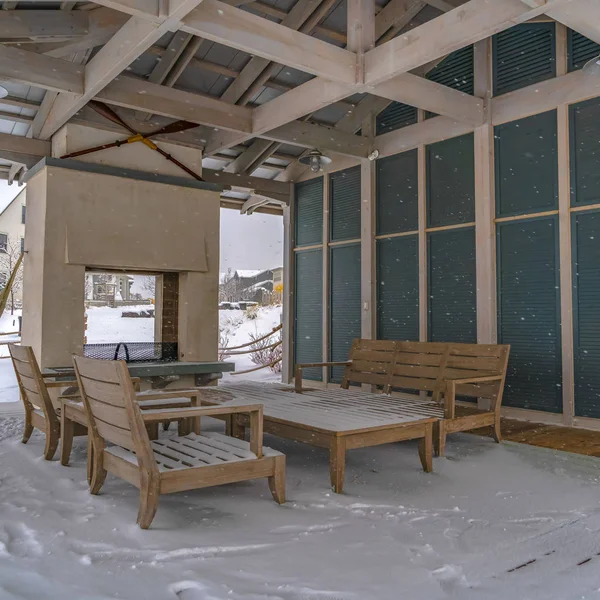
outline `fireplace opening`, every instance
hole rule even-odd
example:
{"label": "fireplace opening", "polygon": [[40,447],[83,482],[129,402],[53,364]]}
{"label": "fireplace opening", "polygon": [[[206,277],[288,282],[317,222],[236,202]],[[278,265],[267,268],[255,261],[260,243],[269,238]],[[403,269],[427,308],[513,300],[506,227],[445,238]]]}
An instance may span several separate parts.
{"label": "fireplace opening", "polygon": [[107,360],[124,360],[129,363],[173,362],[178,360],[177,328],[176,324],[177,274],[135,273],[87,270],[85,278],[85,323],[84,356]]}

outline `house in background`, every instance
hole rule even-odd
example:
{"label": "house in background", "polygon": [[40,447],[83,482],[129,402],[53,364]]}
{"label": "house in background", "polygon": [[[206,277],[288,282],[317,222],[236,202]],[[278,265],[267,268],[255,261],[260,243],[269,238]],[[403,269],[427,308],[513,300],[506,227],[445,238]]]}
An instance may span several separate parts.
{"label": "house in background", "polygon": [[131,289],[134,281],[132,276],[125,274],[101,273],[87,272],[85,278],[85,300],[88,305],[103,306],[101,305],[115,306],[119,303],[133,301]]}
{"label": "house in background", "polygon": [[283,287],[283,267],[276,267],[268,270],[231,270],[221,275],[220,290],[220,302],[255,302],[262,305],[281,302]]}
{"label": "house in background", "polygon": [[[26,208],[26,189],[24,188],[4,209],[0,214],[0,289],[3,289],[20,254],[24,251]],[[22,302],[22,268],[14,282],[8,306],[12,309],[20,307]]]}

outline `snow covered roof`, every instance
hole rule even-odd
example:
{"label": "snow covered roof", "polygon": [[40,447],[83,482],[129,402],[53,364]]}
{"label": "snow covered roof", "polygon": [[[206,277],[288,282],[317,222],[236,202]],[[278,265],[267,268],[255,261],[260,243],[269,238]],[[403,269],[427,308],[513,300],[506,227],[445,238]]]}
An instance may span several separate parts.
{"label": "snow covered roof", "polygon": [[266,270],[262,269],[264,270],[236,270],[236,274],[237,273],[239,277],[249,278],[250,277],[254,277],[266,271]]}

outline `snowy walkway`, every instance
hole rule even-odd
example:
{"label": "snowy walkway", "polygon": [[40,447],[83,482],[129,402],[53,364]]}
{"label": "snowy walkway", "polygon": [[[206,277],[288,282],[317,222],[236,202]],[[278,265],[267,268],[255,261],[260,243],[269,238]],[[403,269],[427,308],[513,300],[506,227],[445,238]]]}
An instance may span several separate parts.
{"label": "snowy walkway", "polygon": [[500,600],[600,598],[600,492],[597,460],[512,444],[496,445],[488,439],[463,434],[451,436],[447,458],[434,460],[434,474],[422,473],[412,442],[349,452],[346,494],[338,496],[328,492],[328,452],[267,436],[265,443],[288,454],[288,503],[280,508],[272,501],[264,480],[162,497],[152,530],[140,531],[135,524],[137,493],[133,486],[109,476],[101,495],[90,497],[85,480],[84,444],[78,439],[71,468],[41,460],[42,438],[36,434],[26,447],[14,437],[21,425],[6,418],[0,424],[5,439],[0,442],[0,599],[96,600],[114,598],[137,600],[396,600],[479,599]]}

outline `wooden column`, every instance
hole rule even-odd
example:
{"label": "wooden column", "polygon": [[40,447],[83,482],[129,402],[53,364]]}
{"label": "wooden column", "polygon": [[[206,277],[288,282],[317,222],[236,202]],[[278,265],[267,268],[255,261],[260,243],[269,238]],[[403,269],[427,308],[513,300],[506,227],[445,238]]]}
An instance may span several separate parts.
{"label": "wooden column", "polygon": [[179,273],[165,273],[162,275],[161,314],[162,327],[161,336],[161,342],[179,342],[178,327],[179,297]]}
{"label": "wooden column", "polygon": [[294,354],[294,298],[295,270],[294,250],[295,242],[295,186],[291,185],[290,205],[284,209],[283,222],[284,227],[283,246],[283,324],[282,339],[283,343],[282,378],[282,383],[290,383],[294,376],[293,358]]}
{"label": "wooden column", "polygon": [[[574,347],[573,324],[572,267],[570,203],[571,199],[570,184],[570,150],[569,127],[569,109],[567,104],[557,106],[557,137],[558,159],[559,209],[559,250],[560,272],[561,326],[563,417],[564,424],[569,426],[573,424],[574,414]],[[567,27],[557,22],[556,27],[557,65],[557,77],[567,73]]]}
{"label": "wooden column", "polygon": [[494,216],[495,212],[494,147],[494,130],[491,124],[490,105],[492,90],[491,63],[491,40],[487,39],[474,44],[475,95],[485,100],[487,123],[475,129],[474,135],[475,177],[476,264],[477,312],[477,343],[497,343],[496,295],[495,238]]}
{"label": "wooden column", "polygon": [[[364,158],[361,162],[361,308],[361,337],[367,339],[376,339],[377,334],[376,327],[376,287],[375,240],[376,185],[376,162]],[[375,132],[375,117],[372,113],[362,124],[362,135],[373,139]]]}
{"label": "wooden column", "polygon": [[[322,265],[323,274],[322,285],[322,362],[329,361],[330,333],[330,322],[329,318],[330,310],[330,296],[329,292],[330,284],[330,266],[329,253],[330,225],[330,176],[326,172],[323,177],[323,206]],[[328,382],[328,367],[323,367],[323,382],[326,386]]]}
{"label": "wooden column", "polygon": [[[419,275],[419,341],[428,341],[428,283],[427,254],[427,232],[426,234],[427,221],[426,217],[427,205],[426,164],[426,146],[422,144],[417,147],[418,157],[418,253]],[[418,121],[424,121],[424,110],[418,110]]]}

